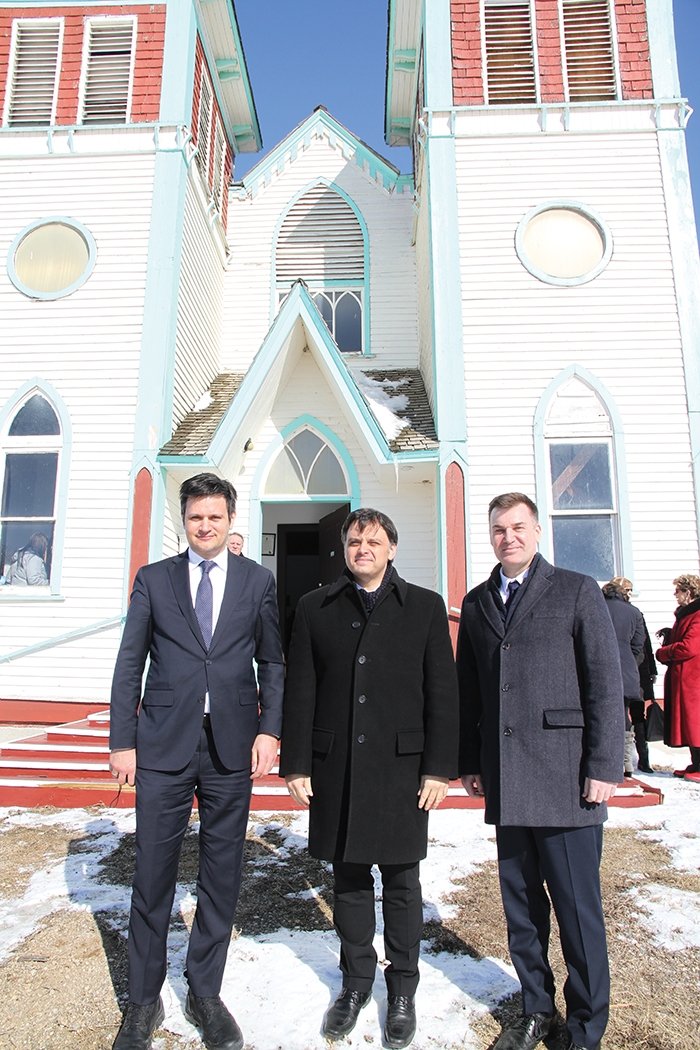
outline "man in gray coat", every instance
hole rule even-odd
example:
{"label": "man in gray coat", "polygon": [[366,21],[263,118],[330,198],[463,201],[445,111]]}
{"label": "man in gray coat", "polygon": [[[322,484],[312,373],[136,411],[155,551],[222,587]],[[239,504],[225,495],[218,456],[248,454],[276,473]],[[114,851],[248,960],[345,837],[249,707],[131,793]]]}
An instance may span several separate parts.
{"label": "man in gray coat", "polygon": [[536,551],[541,532],[536,505],[525,494],[514,492],[496,497],[489,506],[490,539],[498,562],[489,579],[468,593],[462,606],[457,659],[461,703],[460,770],[468,795],[486,798],[486,822],[496,824],[500,884],[508,929],[510,954],[522,986],[523,1016],[497,1040],[496,1050],[531,1050],[556,1027],[555,985],[548,959],[550,897],[558,920],[568,979],[564,988],[570,1050],[597,1050],[608,1020],[610,984],[599,875],[606,805],[622,775],[624,731],[623,692],[617,642],[600,588],[591,577],[551,566]]}

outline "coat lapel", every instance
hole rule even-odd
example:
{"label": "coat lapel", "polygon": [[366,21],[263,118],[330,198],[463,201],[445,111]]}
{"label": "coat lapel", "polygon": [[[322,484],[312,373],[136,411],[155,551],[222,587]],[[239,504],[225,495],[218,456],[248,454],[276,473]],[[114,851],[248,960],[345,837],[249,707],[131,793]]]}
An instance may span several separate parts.
{"label": "coat lapel", "polygon": [[479,602],[484,618],[500,639],[505,635],[505,624],[496,594],[500,580],[500,566],[496,565],[479,598]]}
{"label": "coat lapel", "polygon": [[199,645],[206,651],[206,647],[197,621],[193,606],[190,587],[188,550],[172,561],[168,566],[176,599],[185,620],[192,631]]}
{"label": "coat lapel", "polygon": [[215,630],[213,634],[209,652],[211,653],[225,632],[226,626],[234,610],[240,599],[248,572],[248,560],[228,552],[228,561],[224,594]]}
{"label": "coat lapel", "polygon": [[521,598],[513,610],[507,625],[507,632],[512,632],[517,626],[529,613],[535,605],[548,591],[551,586],[551,575],[554,568],[539,555],[538,555],[528,576],[527,583]]}

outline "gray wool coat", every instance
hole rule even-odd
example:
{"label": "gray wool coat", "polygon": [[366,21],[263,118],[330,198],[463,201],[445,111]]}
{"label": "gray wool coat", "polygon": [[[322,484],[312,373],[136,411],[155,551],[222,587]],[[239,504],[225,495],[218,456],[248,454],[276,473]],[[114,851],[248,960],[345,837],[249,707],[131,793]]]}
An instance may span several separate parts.
{"label": "gray wool coat", "polygon": [[524,588],[505,625],[499,596],[500,566],[496,566],[489,579],[468,593],[462,605],[457,657],[460,692],[460,774],[481,774],[486,794],[486,822],[501,825],[541,827],[578,827],[602,823],[608,814],[606,804],[590,804],[581,797],[585,777],[617,783],[623,775],[624,707],[618,645],[602,593],[593,578],[555,567],[536,555]]}
{"label": "gray wool coat", "polygon": [[311,776],[313,794],[309,822],[309,852],[320,859],[368,864],[409,864],[426,856],[428,814],[417,805],[421,776],[455,777],[457,773],[458,711],[457,680],[444,603],[438,594],[403,581],[395,572],[368,619],[352,578],[345,572],[336,582],[302,596],[297,608],[287,668],[279,774]]}

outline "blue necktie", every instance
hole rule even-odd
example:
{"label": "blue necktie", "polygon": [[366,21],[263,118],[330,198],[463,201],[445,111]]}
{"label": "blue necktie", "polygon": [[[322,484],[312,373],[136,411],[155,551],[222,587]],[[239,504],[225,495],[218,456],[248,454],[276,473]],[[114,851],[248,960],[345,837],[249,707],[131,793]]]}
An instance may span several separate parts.
{"label": "blue necktie", "polygon": [[216,562],[203,560],[200,564],[202,575],[196,594],[195,607],[195,612],[203,639],[208,650],[210,646],[212,637],[213,603],[213,590],[211,580],[209,575]]}
{"label": "blue necktie", "polygon": [[505,604],[506,613],[508,611],[512,603],[514,597],[518,589],[522,585],[516,580],[511,580],[508,584],[508,592]]}

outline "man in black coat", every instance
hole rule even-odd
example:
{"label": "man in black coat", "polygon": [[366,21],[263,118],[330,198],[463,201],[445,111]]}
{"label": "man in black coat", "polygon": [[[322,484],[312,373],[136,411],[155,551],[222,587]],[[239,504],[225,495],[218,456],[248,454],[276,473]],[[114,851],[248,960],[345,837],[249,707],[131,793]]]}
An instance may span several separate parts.
{"label": "man in black coat", "polygon": [[332,862],[335,880],[334,923],[341,942],[340,964],[344,987],[325,1017],[323,1032],[328,1039],[341,1039],[354,1028],[360,1009],[369,1001],[377,960],[372,944],[375,930],[373,863],[381,870],[388,1001],[385,1037],[389,1047],[405,1047],[412,1041],[416,1026],[414,997],[419,978],[418,961],[423,919],[418,861],[426,856],[428,812],[445,798],[449,778],[456,775],[458,716],[457,683],[444,603],[438,594],[405,582],[392,567],[399,535],[388,516],[369,508],[350,513],[341,530],[347,569],[335,583],[305,595],[298,604],[288,661],[280,767],[293,799],[310,810],[309,849],[312,855]]}
{"label": "man in black coat", "polygon": [[[136,785],[136,860],[129,930],[129,1003],[113,1050],[149,1050],[154,1030],[164,1018],[160,992],[166,973],[166,938],[176,882],[179,855],[196,793],[200,819],[197,905],[188,949],[186,1017],[201,1028],[207,1050],[240,1050],[244,1042],[239,1028],[219,997],[241,878],[243,850],[253,780],[268,774],[275,760],[282,715],[283,671],[274,580],[269,570],[227,551],[228,533],[235,516],[236,489],[214,474],[201,474],[183,483],[180,490],[182,516],[189,547],[183,554],[141,568],[136,576],[113,680],[111,705],[110,768],[117,783]],[[142,676],[148,656],[151,662],[142,694]]]}
{"label": "man in black coat", "polygon": [[498,562],[489,579],[468,593],[462,606],[457,661],[460,690],[460,769],[464,787],[470,796],[486,796],[486,822],[496,824],[500,884],[507,923],[511,957],[522,986],[524,1015],[496,1043],[497,1050],[531,1050],[553,1030],[556,1018],[554,978],[547,959],[551,900],[559,923],[562,948],[569,976],[564,988],[570,1050],[597,1050],[609,1013],[609,975],[599,876],[606,805],[622,775],[624,731],[623,691],[617,643],[601,591],[593,578],[551,566],[536,552],[541,529],[536,504],[517,491],[494,498],[489,507],[490,537]]}

